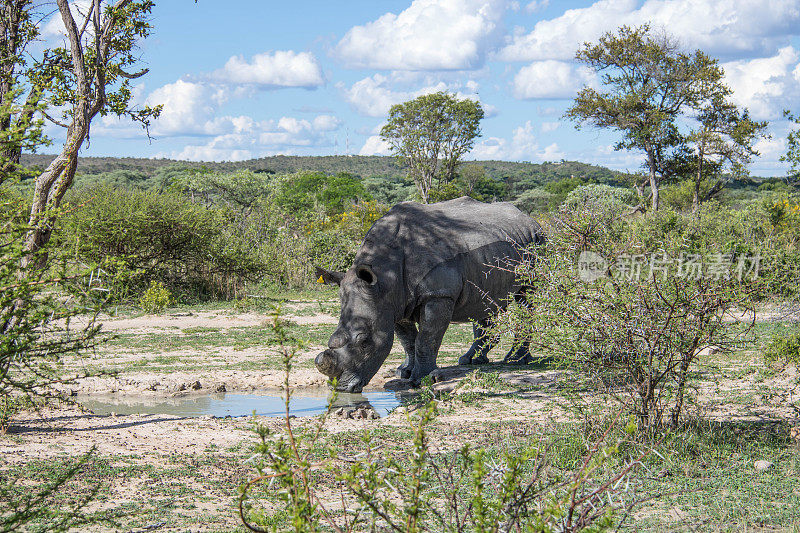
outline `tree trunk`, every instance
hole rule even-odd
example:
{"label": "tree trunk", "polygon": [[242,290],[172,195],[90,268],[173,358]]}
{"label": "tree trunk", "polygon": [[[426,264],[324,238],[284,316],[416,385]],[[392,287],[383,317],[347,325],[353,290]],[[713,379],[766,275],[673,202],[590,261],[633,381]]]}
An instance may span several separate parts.
{"label": "tree trunk", "polygon": [[698,153],[697,172],[695,178],[693,194],[693,200],[692,210],[695,215],[699,211],[701,199],[700,196],[700,189],[703,171],[704,151],[701,145]]}
{"label": "tree trunk", "polygon": [[651,208],[654,212],[658,210],[660,202],[659,187],[659,182],[657,172],[657,167],[655,157],[655,155],[651,149],[647,148],[649,176],[649,181],[651,189]]}

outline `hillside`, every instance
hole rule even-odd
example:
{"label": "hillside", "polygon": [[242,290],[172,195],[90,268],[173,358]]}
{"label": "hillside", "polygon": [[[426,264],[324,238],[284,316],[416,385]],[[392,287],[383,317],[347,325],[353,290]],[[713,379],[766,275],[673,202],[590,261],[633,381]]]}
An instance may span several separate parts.
{"label": "hillside", "polygon": [[[319,171],[329,174],[346,172],[361,178],[378,177],[395,178],[405,176],[405,170],[394,157],[384,156],[284,156],[280,155],[238,162],[194,162],[163,159],[96,157],[79,158],[78,173],[87,175],[122,170],[133,171],[151,177],[159,168],[168,167],[199,168],[203,167],[222,172],[244,169],[260,172],[281,174],[302,171]],[[476,161],[486,169],[489,177],[511,183],[521,180],[531,180],[543,183],[569,177],[573,175],[597,182],[615,182],[620,174],[604,167],[570,161],[537,163],[497,161]],[[25,154],[21,160],[26,167],[44,167],[52,161],[54,155],[36,154]]]}

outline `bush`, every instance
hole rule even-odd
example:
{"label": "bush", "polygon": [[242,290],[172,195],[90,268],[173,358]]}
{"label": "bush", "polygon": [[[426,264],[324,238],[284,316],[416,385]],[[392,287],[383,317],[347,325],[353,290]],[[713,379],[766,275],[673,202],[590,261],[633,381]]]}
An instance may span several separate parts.
{"label": "bush", "polygon": [[167,307],[173,303],[172,293],[159,281],[152,281],[149,287],[144,293],[139,300],[139,305],[142,310],[149,314],[160,313]]}
{"label": "bush", "polygon": [[317,172],[302,172],[295,174],[275,179],[272,200],[282,209],[296,216],[317,212],[326,215],[332,215],[342,213],[348,206],[361,200],[371,200],[360,180],[350,174],[342,173],[332,176]]}
{"label": "bush", "polygon": [[800,365],[800,328],[795,327],[795,330],[787,335],[780,335],[773,338],[768,345],[764,353],[764,358],[767,364],[779,363]]}
{"label": "bush", "polygon": [[544,212],[555,205],[557,205],[557,196],[541,188],[534,188],[525,191],[513,202],[519,209],[527,213]]}
{"label": "bush", "polygon": [[104,186],[89,190],[81,190],[70,198],[65,216],[61,218],[63,229],[59,237],[61,248],[70,252],[86,264],[106,267],[107,279],[115,281],[107,287],[111,295],[122,296],[144,292],[151,281],[159,281],[172,290],[190,297],[232,297],[249,281],[257,279],[267,270],[248,229],[237,225],[233,214],[224,208],[200,206],[176,192],[157,193],[151,190],[124,189],[118,190]]}
{"label": "bush", "polygon": [[[712,344],[727,350],[747,339],[748,326],[725,320],[726,312],[751,308],[761,279],[753,279],[752,262],[740,262],[744,256],[728,260],[721,247],[715,247],[710,239],[698,238],[693,242],[685,237],[691,225],[683,216],[667,211],[634,219],[615,218],[607,212],[580,205],[573,209],[564,208],[549,221],[547,243],[532,249],[533,258],[518,267],[524,283],[530,287],[527,306],[511,306],[507,327],[526,332],[533,346],[552,356],[558,364],[587,377],[594,387],[607,392],[637,418],[641,429],[653,430],[667,421],[677,426],[685,403],[687,385],[700,348]],[[736,269],[741,265],[741,281]]]}
{"label": "bush", "polygon": [[568,193],[564,201],[564,205],[569,208],[583,207],[593,209],[600,209],[620,214],[630,210],[631,206],[635,199],[633,191],[619,187],[614,187],[603,184],[589,184],[576,187]]}

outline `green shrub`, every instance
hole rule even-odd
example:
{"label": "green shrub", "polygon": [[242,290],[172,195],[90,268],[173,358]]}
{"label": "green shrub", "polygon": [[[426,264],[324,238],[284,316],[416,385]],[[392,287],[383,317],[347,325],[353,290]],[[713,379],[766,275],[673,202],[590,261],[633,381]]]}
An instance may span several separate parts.
{"label": "green shrub", "polygon": [[[747,325],[724,321],[725,312],[752,308],[752,300],[758,293],[760,280],[744,273],[739,280],[736,261],[723,261],[724,242],[716,247],[701,234],[694,243],[688,238],[692,221],[670,209],[633,219],[616,217],[590,203],[562,209],[549,220],[546,244],[531,249],[535,257],[516,268],[524,284],[530,286],[526,306],[509,307],[507,329],[524,332],[538,352],[550,354],[558,365],[575,370],[577,376],[585,376],[591,387],[605,391],[640,422],[638,426],[649,433],[666,423],[675,426],[680,422],[699,348],[713,344],[728,350],[749,337]],[[690,269],[689,254],[700,271]],[[709,270],[712,264],[718,265],[718,275]],[[752,263],[743,263],[748,270]]]}
{"label": "green shrub", "polygon": [[71,197],[61,221],[63,228],[58,237],[61,248],[73,254],[83,263],[106,267],[110,285],[106,287],[110,295],[120,298],[143,292],[151,281],[160,281],[173,291],[193,298],[232,297],[248,282],[259,278],[266,270],[267,266],[259,255],[257,236],[250,227],[240,224],[231,210],[213,206],[204,207],[173,191],[159,193],[152,190],[121,189],[102,186],[91,190],[82,189]]}
{"label": "green shrub", "polygon": [[588,184],[579,186],[571,190],[567,195],[564,201],[564,205],[569,208],[575,208],[579,206],[585,206],[592,209],[608,211],[617,214],[621,214],[629,210],[635,199],[633,191],[619,187],[614,187],[603,184]]}
{"label": "green shrub", "polygon": [[764,353],[764,359],[769,364],[776,363],[791,363],[796,365],[800,365],[800,327],[795,327],[794,331],[786,335],[780,335],[773,338],[768,345]]}
{"label": "green shrub", "polygon": [[342,173],[332,176],[319,172],[302,172],[295,174],[276,178],[273,183],[274,189],[272,200],[282,209],[296,216],[316,212],[329,215],[341,213],[351,204],[363,200],[371,199],[360,180],[350,174]]}
{"label": "green shrub", "polygon": [[166,308],[173,303],[173,298],[171,292],[159,281],[152,281],[150,285],[140,298],[138,302],[141,309],[149,314],[160,313]]}
{"label": "green shrub", "polygon": [[557,196],[541,188],[534,188],[525,191],[513,202],[519,209],[527,213],[544,212],[556,205],[557,200]]}

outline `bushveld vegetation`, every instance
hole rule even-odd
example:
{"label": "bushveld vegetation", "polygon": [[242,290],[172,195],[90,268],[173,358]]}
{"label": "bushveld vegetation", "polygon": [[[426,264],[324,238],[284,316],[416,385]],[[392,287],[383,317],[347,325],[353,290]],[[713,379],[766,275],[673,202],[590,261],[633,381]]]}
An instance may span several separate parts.
{"label": "bushveld vegetation", "polygon": [[[703,404],[695,389],[701,348],[712,346],[728,357],[757,344],[766,363],[757,379],[799,362],[797,328],[759,342],[757,332],[776,333],[752,321],[757,306],[797,304],[800,273],[800,198],[797,193],[798,131],[788,138],[790,174],[786,179],[751,180],[743,170],[764,127],[730,104],[717,61],[701,53],[685,55],[668,39],[654,39],[648,28],[625,28],[580,51],[578,58],[601,71],[621,56],[634,59],[603,82],[618,91],[610,95],[584,89],[568,116],[623,132],[619,148],[642,149],[648,157],[645,174],[629,175],[571,161],[539,164],[459,161],[479,131],[480,106],[441,93],[396,107],[395,119],[436,117],[438,109],[420,111],[416,104],[462,106],[469,123],[460,151],[424,170],[413,166],[405,143],[404,164],[389,158],[270,158],[249,162],[206,165],[135,160],[77,160],[77,151],[95,114],[109,112],[147,122],[159,108],[129,109],[133,42],[147,35],[150,2],[123,3],[124,11],[101,11],[98,7],[86,16],[113,36],[115,24],[123,20],[115,47],[82,55],[76,48],[55,50],[24,73],[49,73],[49,79],[4,72],[3,133],[0,246],[0,431],[8,428],[20,410],[68,399],[65,388],[95,372],[67,370],[63,359],[98,347],[96,317],[106,303],[129,304],[146,313],[161,313],[171,305],[198,306],[230,301],[244,309],[276,288],[310,288],[314,266],[345,270],[371,224],[396,202],[413,199],[432,201],[468,195],[483,201],[509,200],[541,221],[550,239],[521,264],[510,265],[532,288],[528,303],[512,306],[497,324],[498,330],[525,333],[548,369],[563,371],[567,383],[548,391],[568,399],[553,434],[484,422],[481,437],[471,427],[457,438],[473,443],[447,447],[453,428],[436,427],[437,399],[442,410],[466,409],[506,393],[500,375],[476,372],[462,382],[462,391],[439,392],[426,384],[416,405],[405,406],[409,428],[335,434],[320,423],[295,423],[289,415],[290,374],[300,348],[290,331],[323,345],[329,329],[285,323],[273,312],[269,339],[262,325],[209,332],[200,327],[165,340],[164,335],[139,336],[133,348],[211,348],[233,340],[236,348],[279,347],[279,359],[241,364],[249,370],[285,369],[286,416],[282,426],[255,425],[259,441],[242,471],[255,467],[256,475],[241,487],[241,518],[255,530],[536,531],[599,531],[625,525],[636,504],[658,496],[662,507],[676,503],[662,494],[677,489],[684,496],[709,465],[744,453],[747,467],[762,447],[779,456],[792,443],[782,424],[765,432],[687,413],[687,406]],[[4,465],[0,470],[0,530],[14,530],[32,522],[43,530],[82,526],[100,519],[81,511],[99,492],[104,470],[116,468],[85,455],[74,461]],[[24,158],[21,151],[43,146],[42,123],[31,118],[50,105],[65,110],[60,119],[74,136],[55,159]],[[747,515],[741,523],[797,526],[796,494],[774,482],[735,495],[761,494],[775,510],[777,518]],[[621,258],[691,258],[694,265],[717,265],[694,278],[666,267],[655,274],[645,266],[637,277]],[[108,82],[110,93],[96,87],[89,97],[55,66],[60,61],[93,72],[92,83]],[[193,363],[176,355],[161,355],[138,365],[178,370]],[[676,72],[708,77],[712,91],[700,94]],[[745,502],[716,514],[702,509],[702,518],[723,525]],[[625,77],[641,68],[664,75],[654,93],[651,78]],[[590,280],[580,277],[581,254],[594,253]],[[742,487],[720,474],[712,480],[735,492]],[[681,132],[682,120],[688,106],[697,124]],[[11,65],[24,64],[22,50],[12,50]],[[6,2],[28,14],[30,2]],[[32,89],[33,104],[22,98],[22,87]],[[511,392],[512,402],[536,389]],[[390,123],[384,136],[403,134]],[[430,436],[438,431],[440,447],[431,446]],[[792,464],[781,472],[796,474],[796,453]],[[79,485],[72,496],[63,494],[70,483]],[[109,344],[132,342],[124,333]],[[31,477],[20,486],[12,474]],[[648,134],[666,143],[654,147]],[[733,465],[742,478],[750,471]],[[224,359],[214,369],[233,365]],[[67,18],[67,2],[58,3]]]}

